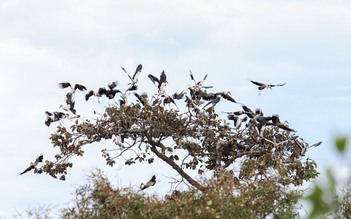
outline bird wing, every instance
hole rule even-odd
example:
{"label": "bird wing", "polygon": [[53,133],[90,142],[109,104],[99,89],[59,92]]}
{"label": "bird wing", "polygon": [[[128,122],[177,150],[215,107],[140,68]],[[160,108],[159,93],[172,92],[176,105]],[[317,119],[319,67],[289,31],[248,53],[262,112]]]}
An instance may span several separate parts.
{"label": "bird wing", "polygon": [[251,80],[249,81],[258,86],[262,86],[266,85],[263,83]]}
{"label": "bird wing", "polygon": [[84,91],[87,90],[86,87],[80,84],[75,84],[74,89],[74,90],[79,89],[80,91]]}
{"label": "bird wing", "polygon": [[93,92],[95,91],[91,90],[90,91],[86,93],[85,98],[86,101],[88,101],[90,97],[95,93]]}
{"label": "bird wing", "polygon": [[59,88],[63,89],[71,86],[72,85],[68,82],[63,82],[58,84]]}
{"label": "bird wing", "polygon": [[164,71],[161,72],[160,81],[161,85],[162,83],[166,83],[167,81],[167,77]]}
{"label": "bird wing", "polygon": [[192,79],[195,83],[196,85],[196,81],[191,70],[189,70],[190,72],[191,81]]}
{"label": "bird wing", "polygon": [[134,80],[132,78],[125,69],[126,68],[124,68],[121,66],[120,66],[123,71],[127,74],[131,81],[132,80]]}
{"label": "bird wing", "polygon": [[115,88],[118,84],[118,81],[112,81],[114,82],[110,82],[107,86],[111,89]]}
{"label": "bird wing", "polygon": [[321,145],[322,141],[318,142],[308,147],[316,147],[320,145]]}
{"label": "bird wing", "polygon": [[156,81],[159,85],[160,83],[160,82],[158,78],[153,75],[149,74],[148,76],[153,83],[155,84]]}
{"label": "bird wing", "polygon": [[232,97],[228,94],[222,92],[221,95],[223,98],[234,103],[236,103],[236,102],[233,97]]}
{"label": "bird wing", "polygon": [[282,84],[278,84],[274,86],[283,86],[287,83],[286,82]]}
{"label": "bird wing", "polygon": [[30,170],[34,169],[34,165],[32,164],[22,172],[18,175],[22,175],[30,171]]}
{"label": "bird wing", "polygon": [[137,78],[140,74],[142,69],[142,65],[140,63],[137,67],[135,72],[132,78],[133,80],[137,79]]}

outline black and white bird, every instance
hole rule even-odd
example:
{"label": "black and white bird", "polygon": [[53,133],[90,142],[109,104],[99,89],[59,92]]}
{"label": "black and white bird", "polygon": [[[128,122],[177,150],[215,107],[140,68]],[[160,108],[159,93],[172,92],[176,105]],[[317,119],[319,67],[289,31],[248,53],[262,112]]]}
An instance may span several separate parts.
{"label": "black and white bird", "polygon": [[184,95],[185,97],[186,91],[187,90],[184,90],[180,92],[175,92],[172,96],[173,99],[177,99],[178,100],[183,99]]}
{"label": "black and white bird", "polygon": [[138,82],[138,78],[142,70],[142,66],[143,65],[139,64],[136,69],[134,75],[131,77],[127,71],[121,66],[121,69],[127,74],[131,81],[131,83],[128,83],[133,86],[134,85]]}
{"label": "black and white bird", "polygon": [[76,114],[76,110],[74,108],[75,104],[75,100],[73,96],[73,93],[69,92],[68,92],[65,97],[63,105],[62,103],[59,108],[61,108],[66,111],[69,112],[73,113],[71,114]]}
{"label": "black and white bird", "polygon": [[87,90],[86,87],[80,84],[76,84],[73,86],[68,82],[63,82],[58,84],[59,88],[64,89],[68,87],[72,88],[71,89],[71,91],[69,92],[74,93],[77,89],[81,91],[85,91]]}
{"label": "black and white bird", "polygon": [[168,83],[167,81],[167,77],[164,71],[162,71],[160,77],[160,78],[155,77],[154,75],[150,74],[148,76],[153,83],[157,86],[158,90],[158,95],[160,96],[165,94],[165,90],[164,90],[167,83]]}
{"label": "black and white bird", "polygon": [[190,76],[191,80],[193,80],[195,84],[194,87],[198,88],[202,89],[200,88],[205,88],[205,89],[209,88],[213,88],[213,86],[203,86],[204,83],[207,78],[208,74],[205,75],[203,79],[203,80],[197,82],[195,79],[193,74],[191,70],[189,70],[190,72]]}
{"label": "black and white bird", "polygon": [[65,113],[61,112],[55,112],[51,113],[47,111],[45,113],[46,115],[45,124],[49,127],[52,122],[55,122],[61,120],[63,118],[65,118]]}
{"label": "black and white bird", "polygon": [[249,81],[258,86],[258,88],[260,91],[259,95],[261,94],[262,90],[266,89],[267,88],[272,89],[272,87],[279,86],[283,86],[287,83],[286,82],[282,84],[267,84],[251,80]]}
{"label": "black and white bird", "polygon": [[37,157],[35,161],[30,163],[30,166],[24,170],[24,171],[19,174],[20,175],[22,175],[30,171],[35,168],[38,164],[39,163],[43,161],[43,156],[41,153],[41,155]]}
{"label": "black and white bird", "polygon": [[142,183],[141,182],[140,189],[143,190],[147,188],[155,185],[156,181],[156,177],[154,174],[152,177],[146,184]]}
{"label": "black and white bird", "polygon": [[133,93],[142,105],[145,106],[150,105],[149,101],[148,100],[148,96],[146,92],[144,92],[140,95],[137,93],[135,92]]}

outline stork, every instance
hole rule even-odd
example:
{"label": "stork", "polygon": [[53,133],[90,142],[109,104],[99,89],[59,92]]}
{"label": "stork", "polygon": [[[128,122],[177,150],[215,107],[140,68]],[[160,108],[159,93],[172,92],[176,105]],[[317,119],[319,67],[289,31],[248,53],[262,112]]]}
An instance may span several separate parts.
{"label": "stork", "polygon": [[136,96],[139,101],[143,106],[150,105],[148,101],[148,96],[146,92],[143,92],[140,96],[138,93],[134,92],[133,94]]}
{"label": "stork", "polygon": [[143,190],[147,188],[155,185],[156,181],[156,177],[154,174],[152,177],[146,184],[142,183],[141,182],[140,189]]}
{"label": "stork", "polygon": [[177,92],[176,92],[172,95],[173,99],[177,99],[178,100],[182,99],[185,95],[186,94],[186,90],[183,90],[183,91],[179,93]]}
{"label": "stork", "polygon": [[71,89],[71,91],[69,92],[74,93],[78,88],[78,90],[83,91],[87,90],[86,87],[80,84],[76,84],[73,86],[68,82],[62,82],[58,84],[59,88],[64,89],[68,87],[72,88]]}
{"label": "stork", "polygon": [[19,174],[20,175],[26,174],[25,173],[30,171],[35,168],[38,164],[39,163],[43,161],[43,156],[41,153],[41,155],[37,157],[35,161],[30,163],[29,167],[24,170],[24,171]]}
{"label": "stork", "polygon": [[195,87],[200,88],[211,88],[214,86],[203,86],[204,83],[207,78],[208,74],[205,75],[203,79],[203,80],[196,82],[196,81],[193,74],[191,70],[189,70],[190,72],[190,76],[191,80],[193,80],[195,84]]}
{"label": "stork", "polygon": [[167,83],[168,83],[167,81],[167,77],[164,71],[162,71],[159,79],[153,75],[149,74],[148,76],[152,82],[156,85],[157,82],[158,91],[158,95],[160,95],[160,96],[164,94],[165,94],[165,90],[164,89]]}
{"label": "stork", "polygon": [[51,113],[47,111],[45,113],[46,115],[45,124],[49,127],[52,122],[55,122],[60,120],[65,117],[65,113],[61,112],[55,112]]}
{"label": "stork", "polygon": [[132,78],[127,71],[121,66],[121,69],[127,74],[131,81],[131,83],[128,83],[133,86],[134,85],[138,82],[138,78],[142,70],[142,66],[143,65],[139,64],[136,69],[135,73],[134,74]]}
{"label": "stork", "polygon": [[76,110],[74,109],[75,103],[75,101],[73,97],[73,93],[69,92],[70,93],[67,93],[64,100],[64,104],[62,104],[58,107],[68,112],[73,112],[71,113],[76,114]]}
{"label": "stork", "polygon": [[279,86],[283,86],[287,83],[286,82],[282,84],[267,84],[251,80],[249,81],[251,82],[256,85],[257,85],[259,90],[260,90],[259,95],[261,94],[262,90],[266,89],[267,88],[272,89],[272,87]]}

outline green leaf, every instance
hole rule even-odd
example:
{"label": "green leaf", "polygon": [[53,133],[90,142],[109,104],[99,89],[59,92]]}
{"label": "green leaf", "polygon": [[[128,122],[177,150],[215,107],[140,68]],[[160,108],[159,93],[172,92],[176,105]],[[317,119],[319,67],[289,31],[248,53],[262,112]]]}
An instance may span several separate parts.
{"label": "green leaf", "polygon": [[347,141],[348,141],[347,137],[337,137],[336,139],[335,146],[336,144],[336,149],[342,154],[344,154],[346,149]]}

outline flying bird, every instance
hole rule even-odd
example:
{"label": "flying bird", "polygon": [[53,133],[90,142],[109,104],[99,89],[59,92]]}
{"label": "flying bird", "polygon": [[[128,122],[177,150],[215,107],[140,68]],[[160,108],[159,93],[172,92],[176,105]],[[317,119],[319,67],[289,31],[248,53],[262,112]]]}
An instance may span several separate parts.
{"label": "flying bird", "polygon": [[41,153],[41,155],[37,157],[34,163],[32,162],[29,167],[24,170],[24,171],[19,174],[20,175],[26,174],[25,173],[30,171],[35,168],[38,164],[39,163],[43,161],[43,156]]}
{"label": "flying bird", "polygon": [[142,66],[140,63],[137,67],[135,72],[133,76],[131,77],[127,71],[121,66],[121,69],[127,74],[131,81],[131,83],[129,84],[134,85],[138,82],[138,78],[142,70]]}
{"label": "flying bird", "polygon": [[72,88],[71,89],[71,93],[74,93],[78,88],[78,90],[83,91],[87,90],[86,87],[80,84],[76,84],[73,86],[68,82],[63,82],[58,84],[59,88],[64,89],[68,87]]}
{"label": "flying bird", "polygon": [[258,86],[258,88],[260,91],[259,95],[261,94],[262,90],[266,89],[267,88],[272,89],[272,87],[279,86],[283,86],[287,83],[286,82],[282,84],[267,84],[251,80],[249,81],[252,82],[254,84]]}
{"label": "flying bird", "polygon": [[231,94],[229,91],[226,91],[222,92],[216,93],[219,94],[225,99],[231,102],[236,103],[237,103],[231,95]]}
{"label": "flying bird", "polygon": [[278,127],[284,130],[289,131],[296,132],[295,130],[290,128],[286,125],[280,121],[279,116],[275,114],[274,116],[273,114],[271,118],[272,122],[273,123],[267,123],[267,125],[273,125]]}
{"label": "flying bird", "polygon": [[190,76],[191,80],[193,80],[195,84],[195,87],[202,88],[211,88],[214,86],[203,86],[203,84],[207,78],[208,74],[205,75],[203,79],[203,80],[197,82],[195,79],[193,74],[191,70],[189,70],[190,72]]}
{"label": "flying bird", "polygon": [[[162,95],[166,93],[165,92],[164,89],[167,83],[168,83],[167,81],[167,77],[164,71],[162,71],[160,77],[161,78],[158,78],[153,75],[149,74],[148,76],[152,82],[156,85],[158,89],[158,95]],[[157,82],[157,85],[156,84]]]}
{"label": "flying bird", "polygon": [[154,174],[152,177],[146,184],[142,183],[141,182],[140,189],[143,190],[147,188],[155,185],[156,181],[156,177]]}
{"label": "flying bird", "polygon": [[65,113],[61,112],[55,112],[51,113],[47,111],[45,113],[46,115],[45,124],[49,127],[52,122],[54,122],[58,121],[63,118],[65,117]]}

